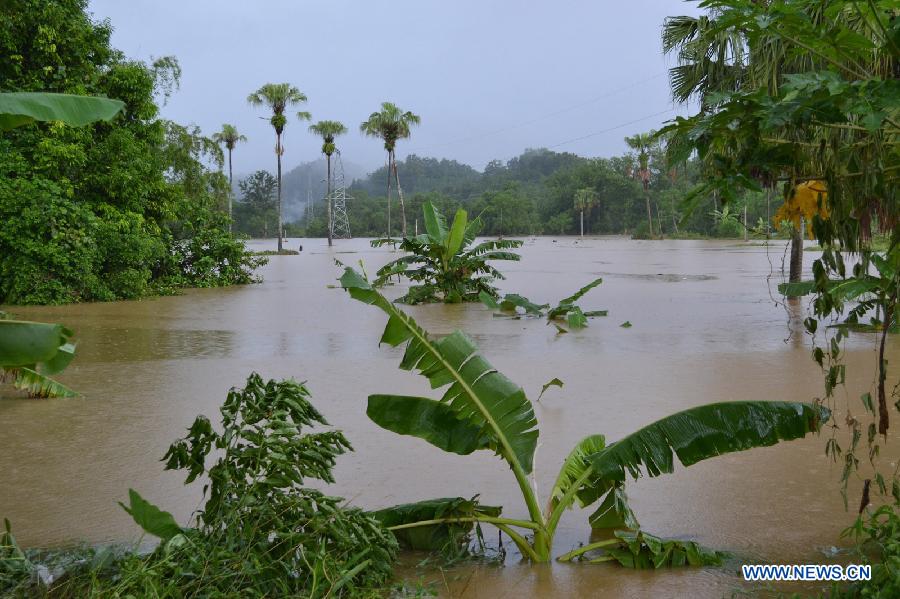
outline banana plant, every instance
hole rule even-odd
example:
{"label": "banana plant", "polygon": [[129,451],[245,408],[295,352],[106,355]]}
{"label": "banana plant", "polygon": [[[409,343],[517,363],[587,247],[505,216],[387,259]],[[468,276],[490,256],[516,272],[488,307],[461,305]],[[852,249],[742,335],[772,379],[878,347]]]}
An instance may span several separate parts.
{"label": "banana plant", "polygon": [[[412,304],[441,301],[451,303],[479,300],[479,293],[497,297],[497,292],[491,283],[496,280],[504,276],[487,262],[495,260],[519,260],[520,255],[506,250],[518,248],[523,244],[521,240],[489,240],[470,247],[483,225],[479,217],[469,222],[466,210],[459,209],[449,227],[443,215],[429,202],[425,202],[423,208],[426,233],[412,237],[404,237],[398,246],[409,254],[387,264],[377,272],[376,285],[383,285],[394,276],[402,276],[415,283],[398,302]],[[398,243],[394,238],[384,238],[371,241],[373,247]]]}
{"label": "banana plant", "polygon": [[548,303],[539,305],[518,294],[506,294],[500,301],[486,293],[481,293],[479,297],[483,304],[492,309],[499,310],[499,315],[517,318],[521,316],[546,317],[548,325],[553,324],[559,333],[565,333],[569,331],[558,323],[564,322],[571,328],[583,328],[587,326],[589,317],[607,316],[608,310],[584,311],[575,303],[588,292],[602,283],[602,279],[598,278],[581,288],[571,296],[563,299],[552,309]]}
{"label": "banana plant", "polygon": [[[445,451],[465,456],[479,450],[492,451],[508,465],[521,491],[528,517],[518,519],[503,517],[499,509],[482,510],[472,509],[467,513],[428,517],[419,510],[418,519],[388,526],[395,532],[414,528],[469,523],[494,525],[511,538],[523,556],[535,562],[547,562],[552,558],[553,540],[562,514],[577,503],[583,507],[601,504],[591,517],[593,527],[636,527],[636,521],[627,503],[624,487],[627,477],[656,476],[673,471],[676,457],[685,466],[719,455],[799,438],[819,429],[831,414],[825,407],[801,403],[757,401],[717,403],[692,408],[656,421],[615,442],[607,443],[603,435],[590,435],[577,444],[563,464],[544,506],[531,480],[539,426],[531,403],[522,389],[490,365],[470,338],[460,331],[435,340],[396,304],[389,301],[362,274],[347,266],[339,282],[352,298],[380,309],[389,317],[380,341],[394,347],[406,344],[400,368],[418,372],[429,380],[432,389],[443,389],[441,399],[385,394],[368,396],[367,416],[378,425],[396,433],[417,437]],[[416,513],[408,504],[403,506],[405,513]]]}

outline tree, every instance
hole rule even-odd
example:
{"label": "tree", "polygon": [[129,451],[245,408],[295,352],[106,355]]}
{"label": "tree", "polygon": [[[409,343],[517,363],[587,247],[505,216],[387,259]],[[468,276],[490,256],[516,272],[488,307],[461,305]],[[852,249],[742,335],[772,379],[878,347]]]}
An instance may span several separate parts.
{"label": "tree", "polygon": [[[240,134],[234,125],[228,124],[223,124],[220,132],[215,133],[212,137],[214,141],[225,146],[228,153],[228,163],[229,185],[233,185],[232,157],[232,153],[237,143],[247,141],[246,136]],[[228,208],[229,218],[233,220],[233,202],[232,193],[229,193]],[[233,228],[231,222],[228,229]]]}
{"label": "tree", "polygon": [[[284,129],[287,123],[287,118],[284,113],[288,106],[296,105],[307,101],[307,96],[297,88],[287,83],[267,83],[248,96],[247,101],[252,106],[265,106],[271,109],[272,115],[269,120],[276,134],[276,142],[275,151],[277,159],[277,175],[278,249],[280,253],[283,248],[283,241],[282,237],[283,225],[282,189],[281,191],[282,175],[281,158],[284,151],[281,140]],[[312,116],[307,112],[298,112],[297,117],[301,120],[309,120]]]}
{"label": "tree", "polygon": [[75,128],[59,122],[25,124],[0,136],[0,304],[36,304],[125,299],[196,285],[211,286],[251,281],[247,251],[228,233],[225,209],[227,181],[215,152],[193,129],[181,131],[160,117],[157,98],[173,86],[178,74],[177,61],[170,57],[149,64],[129,59],[110,45],[111,26],[91,20],[85,0],[18,0],[0,3],[0,57],[0,78],[3,89],[24,93],[48,92],[116,98],[124,103],[120,117]]}
{"label": "tree", "polygon": [[597,205],[599,200],[596,190],[589,188],[577,189],[574,195],[574,204],[575,208],[580,214],[580,236],[584,237],[584,212]]}
{"label": "tree", "polygon": [[326,190],[327,218],[327,230],[328,245],[332,246],[333,230],[332,182],[331,167],[331,157],[336,150],[335,137],[346,133],[347,129],[343,124],[337,121],[323,120],[309,126],[310,132],[321,137],[323,141],[322,152],[326,156],[327,176]]}
{"label": "tree", "polygon": [[647,133],[640,133],[630,137],[624,138],[629,147],[639,152],[638,156],[639,166],[638,174],[642,183],[645,197],[648,220],[649,232],[650,237],[653,238],[653,226],[649,192],[650,178],[650,170],[649,165],[650,151],[653,141],[654,131]]}
{"label": "tree", "polygon": [[238,204],[236,214],[236,225],[239,232],[247,234],[253,237],[266,237],[270,229],[269,223],[276,220],[277,180],[268,171],[260,170],[239,181],[238,185],[241,192],[241,198]]}
{"label": "tree", "polygon": [[388,168],[387,189],[388,225],[387,236],[391,237],[390,202],[391,177],[392,173],[396,182],[401,209],[402,225],[402,235],[406,237],[407,231],[404,202],[396,165],[395,150],[397,140],[409,138],[411,126],[420,124],[420,117],[408,111],[404,112],[397,106],[389,102],[383,102],[379,112],[373,112],[366,121],[360,125],[360,129],[365,135],[382,139],[388,155]]}

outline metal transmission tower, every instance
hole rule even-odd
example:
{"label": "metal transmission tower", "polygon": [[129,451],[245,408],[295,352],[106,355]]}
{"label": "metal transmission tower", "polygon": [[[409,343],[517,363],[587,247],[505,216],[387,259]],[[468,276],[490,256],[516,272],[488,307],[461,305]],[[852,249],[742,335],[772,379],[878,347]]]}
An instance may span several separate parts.
{"label": "metal transmission tower", "polygon": [[335,152],[337,158],[333,174],[333,182],[331,195],[325,199],[331,202],[333,212],[332,223],[332,237],[336,239],[345,238],[352,238],[350,228],[349,220],[346,209],[346,201],[353,198],[347,193],[340,151]]}

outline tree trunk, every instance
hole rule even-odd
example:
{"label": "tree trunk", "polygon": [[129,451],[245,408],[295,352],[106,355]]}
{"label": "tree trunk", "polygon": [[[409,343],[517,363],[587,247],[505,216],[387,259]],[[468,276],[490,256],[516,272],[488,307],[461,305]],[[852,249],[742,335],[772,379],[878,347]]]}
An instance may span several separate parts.
{"label": "tree trunk", "polygon": [[327,224],[328,232],[327,230],[328,246],[332,247],[333,229],[333,210],[331,192],[332,194],[331,177],[330,154],[326,154],[327,170],[327,179],[326,188],[327,192],[326,196],[327,212]]}
{"label": "tree trunk", "polygon": [[402,236],[407,237],[407,227],[405,215],[405,208],[401,185],[400,186],[398,171],[395,157],[392,152],[393,170],[397,186],[398,194],[401,210],[401,216]]}
{"label": "tree trunk", "polygon": [[879,417],[878,432],[886,436],[889,425],[889,414],[886,403],[886,391],[885,387],[886,377],[887,363],[884,357],[886,340],[892,324],[893,306],[896,301],[896,296],[888,298],[884,306],[885,310],[885,314],[883,322],[883,327],[879,350],[879,369],[878,392]]}
{"label": "tree trunk", "polygon": [[580,212],[580,237],[583,238],[584,234],[584,212],[582,209]]}
{"label": "tree trunk", "polygon": [[677,235],[679,231],[678,230],[678,226],[677,222],[675,206],[674,201],[674,197],[670,196],[671,207],[672,213],[672,218],[674,234]]}
{"label": "tree trunk", "polygon": [[789,282],[800,282],[802,273],[803,263],[803,237],[801,232],[803,225],[802,220],[800,226],[793,228],[791,237],[790,260]]}
{"label": "tree trunk", "polygon": [[278,214],[277,225],[278,229],[276,234],[278,238],[277,248],[279,253],[281,253],[283,249],[282,234],[283,227],[282,204],[282,178],[281,155],[281,150],[280,135],[277,135],[276,151],[277,155],[277,198]]}
{"label": "tree trunk", "polygon": [[645,197],[646,206],[648,217],[649,232],[649,236],[652,240],[653,236],[653,227],[650,200],[649,194],[645,183],[644,193]]}
{"label": "tree trunk", "polygon": [[228,206],[228,212],[230,221],[229,224],[229,233],[233,232],[233,183],[232,160],[232,151],[229,147],[228,153],[229,175],[229,183]]}
{"label": "tree trunk", "polygon": [[389,161],[387,171],[387,190],[386,194],[387,206],[387,236],[389,239],[392,235],[391,230],[391,188],[392,166],[392,154],[389,150],[388,155]]}

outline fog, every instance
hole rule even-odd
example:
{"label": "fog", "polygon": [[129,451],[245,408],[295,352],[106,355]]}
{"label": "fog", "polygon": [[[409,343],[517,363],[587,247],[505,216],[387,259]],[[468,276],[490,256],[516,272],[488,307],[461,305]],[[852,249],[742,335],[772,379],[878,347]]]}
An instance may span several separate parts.
{"label": "fog", "polygon": [[[660,29],[666,15],[697,14],[696,3],[668,0],[542,2],[461,0],[439,3],[419,0],[306,2],[286,0],[251,2],[232,0],[90,0],[89,9],[97,19],[109,19],[114,28],[112,44],[134,59],[176,55],[183,70],[181,86],[162,109],[163,116],[181,123],[195,123],[211,135],[225,122],[235,124],[250,140],[235,151],[235,174],[273,167],[274,134],[265,119],[266,111],[248,106],[246,96],[266,82],[289,82],[308,95],[308,103],[290,112],[309,110],[315,119],[341,120],[351,131],[337,142],[344,158],[372,170],[385,162],[381,143],[358,133],[359,124],[385,100],[421,116],[422,124],[398,146],[398,159],[412,153],[454,159],[481,169],[491,159],[507,160],[528,148],[544,147],[589,156],[607,156],[625,151],[624,136],[652,128],[687,110],[672,103],[665,71],[673,61],[661,54]],[[285,132],[285,169],[318,157],[320,142],[306,131],[308,124],[291,119]]]}

